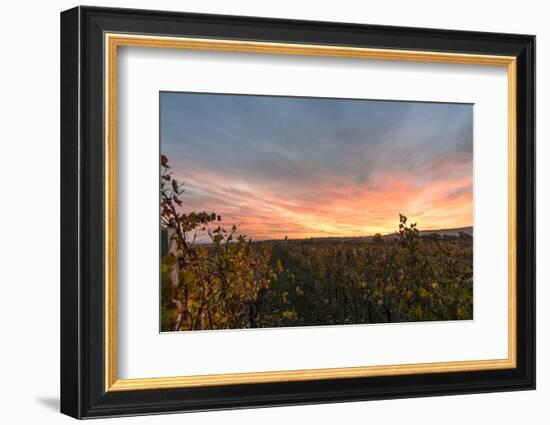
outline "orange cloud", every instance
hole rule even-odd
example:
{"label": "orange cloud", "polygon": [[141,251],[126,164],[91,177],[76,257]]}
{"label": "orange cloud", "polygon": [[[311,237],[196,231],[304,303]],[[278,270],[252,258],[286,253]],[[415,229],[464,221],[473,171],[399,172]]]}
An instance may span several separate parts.
{"label": "orange cloud", "polygon": [[[288,187],[271,187],[244,180],[223,178],[212,173],[203,173],[186,181],[187,191],[183,196],[183,211],[207,210],[221,214],[225,226],[237,225],[239,232],[253,239],[281,239],[287,236],[292,239],[337,236],[367,236],[376,233],[390,233],[396,230],[399,213],[405,214],[423,230],[471,226],[473,221],[472,192],[472,177],[444,177],[423,182],[416,182],[412,175],[381,174],[373,177],[370,184],[363,185],[348,181],[331,187],[313,182],[300,182]],[[452,170],[452,165],[446,164],[447,169]],[[444,174],[439,166],[438,175]],[[451,176],[457,173],[448,172]]]}

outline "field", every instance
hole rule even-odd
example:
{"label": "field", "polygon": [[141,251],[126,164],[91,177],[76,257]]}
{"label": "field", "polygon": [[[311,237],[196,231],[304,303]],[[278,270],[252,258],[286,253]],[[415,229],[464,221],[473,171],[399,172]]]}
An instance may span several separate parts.
{"label": "field", "polygon": [[169,253],[162,258],[162,331],[186,330],[259,328],[301,326],[473,319],[472,235],[462,232],[457,235],[421,234],[414,224],[408,224],[405,216],[400,215],[396,233],[388,236],[377,235],[371,238],[290,240],[252,242],[236,232],[236,228],[227,230],[215,225],[218,216],[197,216],[191,219],[211,235],[212,244],[186,244],[180,257]]}

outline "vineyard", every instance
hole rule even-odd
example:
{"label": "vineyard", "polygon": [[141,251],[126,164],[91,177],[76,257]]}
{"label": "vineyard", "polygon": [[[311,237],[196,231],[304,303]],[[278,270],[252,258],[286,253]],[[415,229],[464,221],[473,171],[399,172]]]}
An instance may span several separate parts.
{"label": "vineyard", "polygon": [[[396,231],[393,235],[348,239],[306,239],[298,240],[250,241],[233,226],[228,229],[221,225],[222,218],[214,212],[182,212],[184,187],[172,177],[167,158],[162,156],[161,214],[162,226],[170,231],[170,250],[161,258],[161,331],[170,331],[257,328],[370,323],[382,323],[473,319],[473,252],[472,235],[462,232],[456,235],[421,234],[415,223],[409,223],[406,216],[396,213]],[[198,233],[208,236],[209,243],[196,243]]]}

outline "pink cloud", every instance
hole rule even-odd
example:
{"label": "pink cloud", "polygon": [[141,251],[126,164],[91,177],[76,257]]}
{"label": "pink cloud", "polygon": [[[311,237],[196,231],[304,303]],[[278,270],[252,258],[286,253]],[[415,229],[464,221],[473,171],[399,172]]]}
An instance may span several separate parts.
{"label": "pink cloud", "polygon": [[438,176],[445,169],[452,170],[443,177],[420,183],[416,182],[412,175],[382,174],[373,176],[369,184],[359,184],[349,181],[330,186],[320,182],[298,182],[294,185],[277,187],[277,182],[267,186],[244,180],[219,176],[214,172],[195,173],[192,178],[186,179],[187,192],[181,197],[184,203],[182,211],[194,211],[203,210],[215,212],[222,216],[222,223],[228,227],[237,224],[239,232],[256,239],[303,238],[333,236],[362,236],[395,231],[398,223],[398,214],[403,213],[416,222],[421,230],[472,226],[472,179],[453,172],[453,162],[438,168]]}

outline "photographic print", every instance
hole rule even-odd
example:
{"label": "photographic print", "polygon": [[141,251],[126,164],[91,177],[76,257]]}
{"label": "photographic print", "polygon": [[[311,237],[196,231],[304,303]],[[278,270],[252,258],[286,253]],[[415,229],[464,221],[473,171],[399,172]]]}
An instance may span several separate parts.
{"label": "photographic print", "polygon": [[175,92],[160,92],[160,208],[161,332],[461,320],[473,320],[473,104]]}
{"label": "photographic print", "polygon": [[373,25],[80,6],[61,13],[61,159],[61,279],[60,412],[79,419],[229,409],[358,401],[535,389],[536,343],[535,39],[533,35]]}

